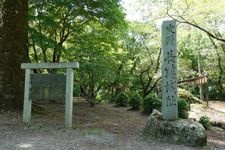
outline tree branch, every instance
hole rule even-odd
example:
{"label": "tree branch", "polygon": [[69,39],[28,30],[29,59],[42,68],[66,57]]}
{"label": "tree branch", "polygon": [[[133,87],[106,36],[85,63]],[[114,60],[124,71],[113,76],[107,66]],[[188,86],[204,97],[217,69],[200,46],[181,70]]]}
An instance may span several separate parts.
{"label": "tree branch", "polygon": [[[217,36],[209,31],[207,30],[202,27],[201,27],[194,21],[191,22],[186,20],[182,15],[183,15],[185,14],[180,15],[178,11],[174,9],[172,10],[177,11],[175,12],[179,15],[171,15],[169,12],[170,9],[167,9],[167,15],[171,18],[179,23],[187,24],[192,26],[204,32],[209,36],[212,37],[212,38],[225,43],[225,39]],[[188,5],[187,10],[189,7]],[[182,20],[177,19],[179,18]],[[187,11],[186,9],[185,12]]]}

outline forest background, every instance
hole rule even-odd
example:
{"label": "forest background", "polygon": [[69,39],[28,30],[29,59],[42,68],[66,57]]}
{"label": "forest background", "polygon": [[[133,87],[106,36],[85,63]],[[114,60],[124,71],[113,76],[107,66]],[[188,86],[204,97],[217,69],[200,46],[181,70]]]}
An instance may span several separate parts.
{"label": "forest background", "polygon": [[[161,68],[161,40],[160,27],[162,20],[172,19],[177,21],[178,39],[177,43],[178,55],[178,71],[179,81],[189,79],[203,75],[208,75],[208,83],[203,90],[207,90],[207,98],[214,100],[224,100],[225,92],[225,63],[223,62],[225,55],[225,40],[224,36],[225,20],[225,2],[222,0],[201,0],[197,1],[193,0],[142,0],[132,4],[136,6],[133,10],[133,14],[141,14],[137,19],[133,19],[126,20],[125,15],[126,11],[124,7],[128,8],[131,7],[118,0],[107,1],[105,0],[101,1],[95,0],[94,1],[84,0],[81,2],[69,0],[64,1],[58,0],[36,0],[12,2],[6,0],[1,2],[1,12],[0,59],[0,86],[1,108],[22,108],[22,103],[24,74],[20,67],[20,63],[25,62],[37,63],[42,62],[67,62],[76,61],[80,63],[80,69],[75,72],[74,96],[82,96],[93,106],[103,101],[113,102],[118,94],[122,92],[129,96],[137,94],[144,98],[150,94],[157,94],[160,98]],[[184,89],[199,97],[199,86],[192,86],[185,84],[179,87]],[[35,72],[56,72],[56,70],[35,70]]]}

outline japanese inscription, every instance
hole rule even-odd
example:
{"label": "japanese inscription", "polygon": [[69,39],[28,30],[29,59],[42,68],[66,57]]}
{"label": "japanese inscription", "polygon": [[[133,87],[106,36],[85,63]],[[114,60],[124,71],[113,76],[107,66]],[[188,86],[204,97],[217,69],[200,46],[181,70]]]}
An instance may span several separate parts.
{"label": "japanese inscription", "polygon": [[162,48],[163,52],[162,63],[162,110],[163,118],[166,119],[177,119],[178,117],[177,95],[177,59],[176,38],[176,22],[174,21],[164,21],[162,25]]}

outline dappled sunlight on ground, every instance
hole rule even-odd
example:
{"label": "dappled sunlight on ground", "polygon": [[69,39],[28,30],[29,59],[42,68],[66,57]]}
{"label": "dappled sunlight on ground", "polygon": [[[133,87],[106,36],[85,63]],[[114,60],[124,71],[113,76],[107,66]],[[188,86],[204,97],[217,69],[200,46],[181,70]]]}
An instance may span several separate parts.
{"label": "dappled sunlight on ground", "polygon": [[[17,149],[44,150],[51,149],[49,150],[60,149],[90,149],[95,150],[104,149],[115,150],[113,149],[130,150],[144,150],[153,149],[155,150],[160,149],[177,150],[181,149],[184,150],[201,149],[182,145],[177,145],[151,140],[142,139],[141,134],[147,120],[148,116],[143,115],[140,111],[130,111],[129,108],[119,107],[115,107],[110,104],[102,104],[95,106],[97,107],[90,108],[86,101],[77,101],[74,103],[73,120],[73,129],[65,129],[64,124],[64,110],[65,108],[63,104],[47,104],[42,106],[48,110],[48,113],[44,113],[40,114],[32,113],[32,119],[31,124],[27,125],[27,126],[22,123],[22,112],[17,113],[11,112],[6,112],[0,115],[0,150]],[[208,131],[208,145],[202,149],[214,149],[224,150],[225,144],[225,130],[217,128],[213,128]],[[197,104],[191,106],[192,110],[189,115],[197,119],[197,118],[205,114],[215,119],[221,119],[225,120],[225,114],[220,111]]]}
{"label": "dappled sunlight on ground", "polygon": [[16,146],[19,148],[32,148],[32,144],[27,144],[23,143]]}
{"label": "dappled sunlight on ground", "polygon": [[225,102],[223,101],[210,101],[209,103],[209,107],[213,108],[217,110],[225,113]]}
{"label": "dappled sunlight on ground", "polygon": [[[221,102],[221,105],[217,105],[217,106],[212,103],[214,102],[210,102],[210,104],[208,108],[206,105],[198,104],[191,104],[191,111],[189,113],[189,118],[194,118],[198,120],[199,120],[199,118],[205,115],[209,117],[211,121],[216,122],[224,122],[225,124],[225,112],[219,110],[223,110],[220,108],[224,106],[222,105],[225,105],[225,102]],[[218,107],[219,106],[221,107]]]}

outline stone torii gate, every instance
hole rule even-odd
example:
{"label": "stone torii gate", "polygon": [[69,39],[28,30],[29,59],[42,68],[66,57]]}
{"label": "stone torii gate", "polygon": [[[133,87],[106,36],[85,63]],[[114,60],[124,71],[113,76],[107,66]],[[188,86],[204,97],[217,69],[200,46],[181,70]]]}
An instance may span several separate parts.
{"label": "stone torii gate", "polygon": [[24,96],[23,115],[23,122],[25,123],[29,123],[31,119],[31,113],[32,101],[30,98],[30,93],[31,79],[32,69],[67,69],[66,78],[66,83],[65,102],[65,125],[67,128],[71,128],[72,127],[72,123],[73,103],[73,69],[75,68],[79,68],[79,63],[77,62],[70,62],[68,63],[22,63],[21,65],[21,69],[25,69],[25,79]]}

